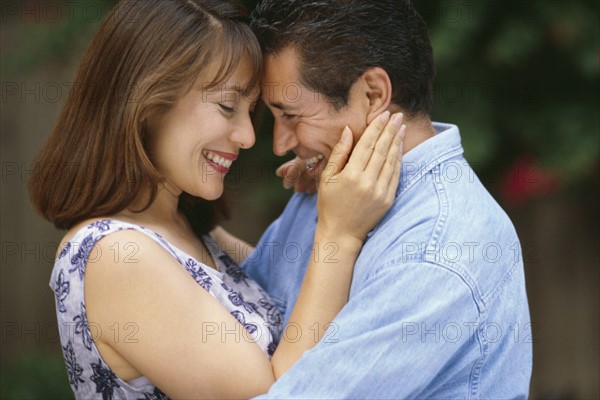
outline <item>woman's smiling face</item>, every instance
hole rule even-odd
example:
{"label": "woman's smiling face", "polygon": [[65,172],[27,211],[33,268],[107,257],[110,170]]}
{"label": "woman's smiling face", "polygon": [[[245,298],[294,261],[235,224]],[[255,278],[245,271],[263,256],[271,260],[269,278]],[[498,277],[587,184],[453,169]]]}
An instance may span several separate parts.
{"label": "woman's smiling face", "polygon": [[200,78],[195,87],[182,97],[166,114],[149,119],[150,141],[152,160],[165,179],[170,191],[179,194],[183,192],[212,201],[221,196],[223,189],[223,180],[232,162],[236,159],[241,148],[248,149],[255,143],[255,134],[250,115],[259,96],[259,87],[249,82],[252,73],[250,61],[244,57],[240,62],[232,76],[225,82],[213,88],[205,90]]}

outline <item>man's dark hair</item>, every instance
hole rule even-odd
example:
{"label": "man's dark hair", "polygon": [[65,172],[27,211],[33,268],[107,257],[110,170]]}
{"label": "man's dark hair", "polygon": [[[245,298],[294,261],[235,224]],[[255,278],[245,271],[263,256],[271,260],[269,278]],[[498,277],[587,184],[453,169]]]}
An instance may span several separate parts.
{"label": "man's dark hair", "polygon": [[347,105],[351,86],[368,68],[379,66],[387,72],[392,82],[393,93],[392,102],[400,106],[410,114],[429,114],[432,102],[432,86],[435,73],[432,50],[428,35],[426,24],[408,0],[383,0],[375,1],[353,0],[263,0],[252,13],[251,27],[258,37],[264,53],[276,54],[290,46],[296,50],[300,61],[299,73],[301,83],[310,89],[323,94],[339,110]]}

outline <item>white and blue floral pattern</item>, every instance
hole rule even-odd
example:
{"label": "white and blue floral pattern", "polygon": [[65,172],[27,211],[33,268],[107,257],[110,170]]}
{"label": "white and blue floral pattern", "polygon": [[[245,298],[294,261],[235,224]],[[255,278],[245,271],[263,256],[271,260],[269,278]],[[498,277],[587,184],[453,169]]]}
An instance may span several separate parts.
{"label": "white and blue floral pattern", "polygon": [[282,318],[277,307],[262,288],[244,273],[234,261],[208,235],[202,238],[220,271],[215,270],[198,261],[173,245],[160,235],[144,227],[115,220],[104,219],[94,222],[79,230],[65,246],[56,259],[49,285],[54,291],[61,344],[70,385],[77,399],[151,399],[164,400],[169,398],[144,376],[129,382],[121,380],[103,360],[95,344],[87,317],[84,296],[84,280],[86,264],[96,256],[92,251],[96,243],[108,234],[123,230],[135,230],[146,234],[168,251],[200,286],[218,300],[242,325],[263,351],[270,357],[275,350],[281,332]]}
{"label": "white and blue floral pattern", "polygon": [[71,341],[68,341],[67,346],[62,348],[66,365],[69,382],[72,386],[73,385],[77,390],[79,382],[86,382],[80,377],[83,372],[83,368],[77,362],[76,355],[75,355]]}
{"label": "white and blue floral pattern", "polygon": [[60,271],[59,275],[54,287],[56,302],[57,311],[62,313],[66,312],[66,308],[63,302],[69,293],[70,285],[69,281],[65,280],[64,275],[64,271]]}

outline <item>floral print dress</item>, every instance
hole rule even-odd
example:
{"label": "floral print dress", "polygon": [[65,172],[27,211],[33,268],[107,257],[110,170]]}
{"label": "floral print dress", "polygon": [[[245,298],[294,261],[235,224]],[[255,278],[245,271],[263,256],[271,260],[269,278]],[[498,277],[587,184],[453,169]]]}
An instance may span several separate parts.
{"label": "floral print dress", "polygon": [[[202,237],[214,260],[219,271],[205,265],[171,244],[157,233],[138,225],[110,219],[96,221],[79,230],[65,246],[56,260],[49,284],[55,294],[56,308],[61,345],[66,365],[69,382],[77,399],[167,399],[166,395],[143,376],[130,381],[120,380],[104,361],[93,340],[99,328],[88,322],[84,297],[84,277],[87,262],[98,256],[92,251],[95,244],[108,234],[123,230],[136,230],[149,236],[170,253],[198,284],[220,302],[242,325],[267,356],[271,357],[276,347],[281,331],[282,318],[276,305],[259,285],[248,277],[208,234]],[[135,333],[135,324],[117,328],[131,335]]]}

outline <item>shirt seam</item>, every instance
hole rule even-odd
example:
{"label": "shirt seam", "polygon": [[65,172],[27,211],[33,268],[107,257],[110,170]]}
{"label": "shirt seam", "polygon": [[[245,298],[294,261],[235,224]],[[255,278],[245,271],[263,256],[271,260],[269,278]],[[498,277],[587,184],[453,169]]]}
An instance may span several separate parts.
{"label": "shirt seam", "polygon": [[499,295],[512,280],[514,274],[517,270],[519,263],[515,263],[505,274],[502,278],[501,282],[493,289],[487,297],[485,301],[489,304],[493,303]]}
{"label": "shirt seam", "polygon": [[440,253],[437,251],[439,247],[439,240],[442,235],[450,210],[450,204],[448,199],[447,192],[440,175],[440,166],[439,164],[432,170],[433,176],[433,182],[438,198],[440,206],[440,210],[438,218],[434,227],[433,232],[425,251],[424,259],[449,269],[454,270],[469,287],[473,295],[473,299],[480,313],[486,309],[486,303],[475,281],[468,272],[461,268],[459,264],[454,264],[447,263],[440,259]]}
{"label": "shirt seam", "polygon": [[469,377],[470,389],[470,398],[477,399],[480,387],[481,377],[481,373],[484,365],[487,360],[488,355],[489,351],[489,342],[485,338],[484,331],[484,326],[483,321],[487,319],[487,316],[480,315],[480,319],[479,324],[477,331],[477,337],[480,344],[480,350],[481,356],[474,364]]}
{"label": "shirt seam", "polygon": [[426,164],[423,168],[418,171],[408,180],[401,193],[403,193],[407,191],[415,185],[417,181],[421,179],[424,175],[430,172],[444,162],[461,155],[463,152],[462,146],[457,147],[453,148],[442,154],[430,162]]}

